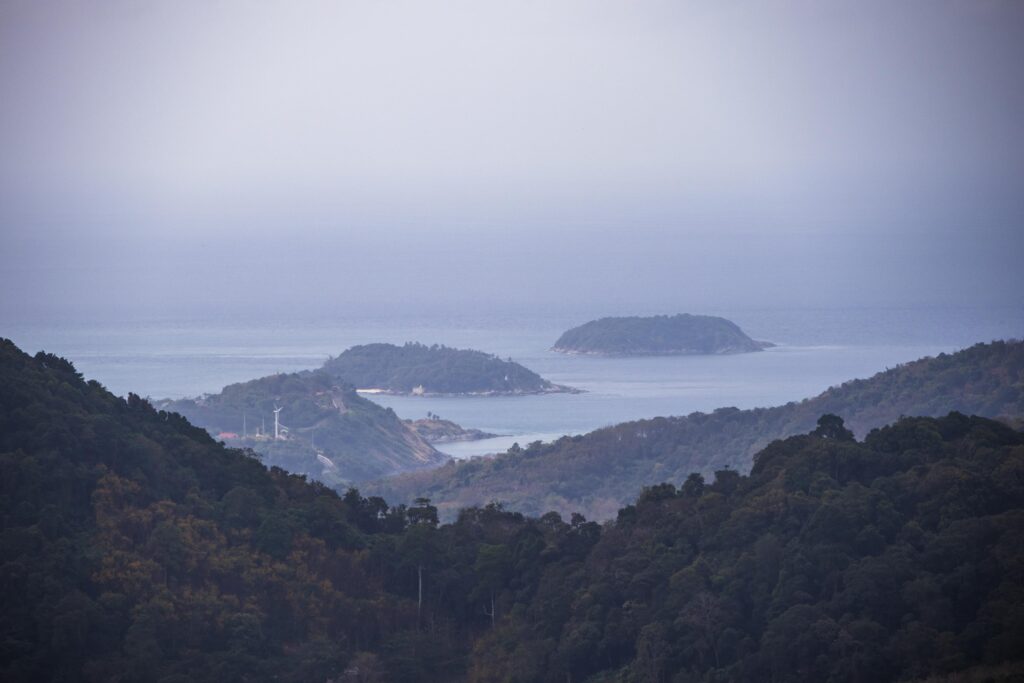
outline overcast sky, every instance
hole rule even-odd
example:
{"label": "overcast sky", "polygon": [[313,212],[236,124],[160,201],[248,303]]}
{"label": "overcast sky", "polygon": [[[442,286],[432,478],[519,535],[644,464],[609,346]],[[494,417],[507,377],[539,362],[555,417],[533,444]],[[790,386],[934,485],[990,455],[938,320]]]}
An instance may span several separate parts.
{"label": "overcast sky", "polygon": [[775,306],[1024,304],[1024,3],[981,0],[702,2],[635,0],[461,2],[189,1],[162,2],[0,0],[0,313],[179,314],[267,306],[313,311],[397,310],[410,305],[471,312],[539,306],[627,312]]}

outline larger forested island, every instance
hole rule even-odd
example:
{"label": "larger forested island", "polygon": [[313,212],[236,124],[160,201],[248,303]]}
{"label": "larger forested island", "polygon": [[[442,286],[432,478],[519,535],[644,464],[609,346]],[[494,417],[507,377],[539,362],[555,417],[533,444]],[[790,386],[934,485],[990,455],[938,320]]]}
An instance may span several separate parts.
{"label": "larger forested island", "polygon": [[226,448],[177,414],[157,410],[134,394],[120,399],[55,355],[25,355],[7,340],[0,340],[0,569],[1,681],[331,681],[448,683],[606,681],[987,681],[1009,683],[1024,677],[1024,605],[1020,580],[1024,559],[1024,435],[996,422],[955,413],[941,419],[906,418],[857,442],[834,414],[820,418],[814,431],[770,444],[756,456],[749,477],[724,468],[707,479],[693,473],[678,486],[656,479],[605,525],[552,513],[530,518],[494,504],[462,510],[452,524],[438,524],[438,510],[427,500],[397,506],[351,489],[342,494],[262,464],[242,450]]}
{"label": "larger forested island", "polygon": [[383,343],[354,346],[324,364],[324,371],[360,389],[391,394],[505,395],[573,392],[571,388],[554,384],[518,363],[476,350],[456,349],[441,345],[427,345],[409,342],[401,346]]}
{"label": "larger forested island", "polygon": [[557,341],[552,350],[567,353],[626,356],[724,354],[755,352],[773,346],[771,343],[753,340],[734,323],[721,317],[685,314],[671,316],[664,315],[648,317],[608,317],[593,321],[566,331]]}

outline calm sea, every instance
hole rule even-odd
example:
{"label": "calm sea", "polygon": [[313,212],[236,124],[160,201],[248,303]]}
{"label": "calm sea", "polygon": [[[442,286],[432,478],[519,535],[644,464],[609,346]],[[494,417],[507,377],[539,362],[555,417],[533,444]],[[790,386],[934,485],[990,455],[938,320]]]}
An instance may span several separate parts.
{"label": "calm sea", "polygon": [[605,358],[559,355],[548,350],[562,331],[594,316],[509,317],[421,317],[267,321],[156,320],[123,322],[8,321],[0,332],[29,352],[44,349],[70,358],[81,372],[120,395],[130,391],[153,398],[194,396],[220,390],[224,385],[270,374],[313,368],[352,345],[379,341],[397,343],[416,341],[483,350],[518,361],[552,381],[582,389],[586,393],[491,398],[371,397],[406,418],[420,418],[429,411],[467,426],[503,435],[497,439],[443,446],[455,458],[505,450],[514,442],[526,443],[580,433],[627,420],[711,410],[725,406],[744,408],[776,405],[809,397],[848,379],[866,377],[900,363],[994,339],[1024,338],[1024,309],[962,309],[872,310],[864,309],[719,311],[755,338],[779,344],[764,352],[730,356],[638,358]]}

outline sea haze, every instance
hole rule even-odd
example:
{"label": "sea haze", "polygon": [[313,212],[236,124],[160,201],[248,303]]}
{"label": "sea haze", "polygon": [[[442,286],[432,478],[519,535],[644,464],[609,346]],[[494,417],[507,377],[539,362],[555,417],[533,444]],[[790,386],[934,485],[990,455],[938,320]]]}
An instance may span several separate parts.
{"label": "sea haze", "polygon": [[764,352],[727,356],[615,358],[563,355],[548,350],[560,333],[588,318],[506,316],[357,318],[332,320],[219,322],[176,320],[77,323],[18,321],[5,331],[22,349],[52,351],[73,360],[80,371],[121,395],[130,391],[154,398],[194,396],[217,391],[228,384],[279,372],[292,372],[313,368],[352,345],[380,341],[398,343],[417,341],[484,350],[520,362],[552,381],[582,389],[586,393],[507,397],[432,397],[370,396],[404,418],[421,418],[429,411],[463,425],[502,435],[495,439],[442,445],[441,449],[457,458],[506,450],[513,442],[545,441],[633,419],[685,414],[728,406],[743,408],[770,406],[810,397],[842,381],[869,376],[896,364],[998,338],[1024,337],[1024,311],[1015,308],[897,309],[828,309],[717,311],[738,323],[751,337],[779,344]]}

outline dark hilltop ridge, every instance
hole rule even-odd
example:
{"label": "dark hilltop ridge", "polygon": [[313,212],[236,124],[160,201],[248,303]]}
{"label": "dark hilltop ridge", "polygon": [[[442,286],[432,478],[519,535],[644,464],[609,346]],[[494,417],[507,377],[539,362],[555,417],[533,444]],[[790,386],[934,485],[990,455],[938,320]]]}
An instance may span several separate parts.
{"label": "dark hilltop ridge", "polygon": [[40,352],[33,357],[0,339],[0,681],[130,682],[329,681],[457,683],[603,681],[753,682],[870,681],[1021,681],[1024,671],[1024,435],[996,421],[954,413],[942,418],[904,418],[857,441],[837,415],[823,415],[811,432],[771,443],[755,456],[750,475],[720,469],[712,481],[692,473],[679,486],[654,480],[606,525],[553,513],[531,518],[493,504],[461,510],[453,523],[442,525],[430,500],[395,506],[352,489],[343,494],[263,464],[246,450],[227,448],[177,414],[158,410],[134,394],[119,399],[57,356]]}
{"label": "dark hilltop ridge", "polygon": [[812,430],[818,416],[828,412],[845,416],[849,427],[859,437],[904,415],[940,416],[952,411],[1003,419],[1012,425],[1024,415],[1024,342],[1011,341],[980,344],[958,352],[914,361],[864,379],[852,380],[812,398],[775,407],[745,410],[723,408],[707,413],[633,421],[545,444],[538,442],[494,457],[447,463],[439,468],[401,475],[364,485],[364,489],[396,501],[410,501],[419,496],[430,497],[445,516],[470,505],[499,501],[511,508],[532,515],[554,510],[567,514],[577,510],[591,518],[608,519],[653,480],[680,484],[693,471],[709,476],[723,467],[747,472],[755,454],[773,440]]}
{"label": "dark hilltop ridge", "polygon": [[384,393],[411,395],[477,395],[486,396],[573,392],[578,390],[554,384],[518,363],[476,350],[456,349],[436,344],[431,346],[409,342],[402,346],[384,343],[355,346],[327,361],[323,367],[326,372],[362,390]]}
{"label": "dark hilltop ridge", "polygon": [[774,345],[768,342],[752,340],[734,323],[721,317],[685,314],[671,316],[663,315],[648,317],[608,317],[586,323],[563,333],[551,350],[566,353],[625,356],[734,354],[760,351]]}

